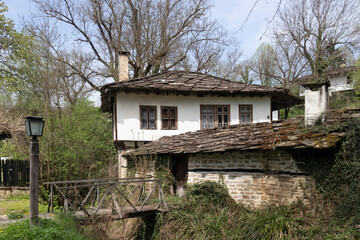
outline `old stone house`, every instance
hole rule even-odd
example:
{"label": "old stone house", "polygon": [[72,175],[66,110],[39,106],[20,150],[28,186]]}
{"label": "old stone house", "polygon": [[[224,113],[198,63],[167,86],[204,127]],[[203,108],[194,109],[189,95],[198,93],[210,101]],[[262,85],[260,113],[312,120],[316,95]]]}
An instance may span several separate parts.
{"label": "old stone house", "polygon": [[270,123],[278,118],[275,111],[287,107],[303,103],[302,99],[292,94],[286,89],[275,87],[267,87],[251,84],[246,84],[212,76],[207,74],[179,71],[170,71],[134,79],[128,79],[128,52],[120,52],[119,57],[119,81],[105,85],[101,88],[102,102],[102,110],[112,113],[113,119],[113,140],[119,151],[119,177],[126,177],[127,159],[122,156],[127,152],[165,136],[172,136],[204,129],[241,124],[259,123],[264,122]]}
{"label": "old stone house", "polygon": [[[355,70],[356,72],[356,66],[349,66],[341,65],[340,67],[327,69],[324,73],[320,82],[329,82],[329,94],[337,92],[349,91],[353,90],[353,84],[352,75]],[[299,85],[299,95],[304,97],[305,93],[305,88],[306,87],[302,86],[310,83],[319,82],[318,78],[312,75],[308,75],[295,80],[295,84]]]}
{"label": "old stone house", "polygon": [[156,156],[169,160],[169,167],[176,180],[176,192],[181,195],[184,189],[184,185],[208,180],[222,182],[228,187],[230,195],[239,202],[257,207],[264,203],[289,203],[304,196],[304,186],[311,178],[302,166],[302,160],[311,156],[324,156],[331,153],[342,139],[344,133],[335,128],[330,127],[345,121],[350,118],[360,116],[360,110],[349,110],[344,112],[328,112],[323,126],[326,131],[317,131],[313,128],[306,127],[302,117],[270,123],[259,123],[248,125],[238,125],[197,131],[169,137],[165,137],[141,147],[127,155],[130,160],[140,156]]}

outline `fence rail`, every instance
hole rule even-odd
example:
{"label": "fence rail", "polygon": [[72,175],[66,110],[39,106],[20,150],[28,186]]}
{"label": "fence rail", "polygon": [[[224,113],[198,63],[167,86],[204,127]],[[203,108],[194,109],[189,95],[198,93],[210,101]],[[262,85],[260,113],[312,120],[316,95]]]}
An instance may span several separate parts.
{"label": "fence rail", "polygon": [[5,160],[0,160],[0,186],[8,187],[13,186],[27,186],[29,183],[29,172],[30,172],[29,168],[30,168],[28,160],[23,160],[7,159]]}
{"label": "fence rail", "polygon": [[145,178],[131,178],[109,179],[100,179],[69,181],[44,182],[43,185],[50,185],[50,193],[48,205],[48,210],[53,212],[56,192],[63,203],[63,208],[65,212],[72,210],[77,217],[106,216],[116,219],[122,219],[136,216],[153,211],[163,210],[167,210],[167,206],[162,188],[162,179],[154,179],[150,176]]}

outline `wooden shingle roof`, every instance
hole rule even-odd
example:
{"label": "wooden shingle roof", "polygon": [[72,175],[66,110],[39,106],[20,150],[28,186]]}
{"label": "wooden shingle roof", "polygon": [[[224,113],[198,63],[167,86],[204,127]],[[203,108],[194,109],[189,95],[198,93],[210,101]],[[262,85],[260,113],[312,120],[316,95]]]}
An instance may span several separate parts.
{"label": "wooden shingle roof", "polygon": [[332,148],[340,141],[344,135],[344,130],[339,128],[339,122],[344,122],[353,117],[360,117],[360,109],[354,109],[341,112],[328,112],[326,121],[320,129],[305,127],[304,122],[302,117],[270,123],[259,123],[244,125],[237,125],[200,130],[195,132],[190,132],[178,135],[163,137],[156,141],[147,144],[130,153],[132,155],[179,154],[213,153],[229,151],[269,150],[280,149],[300,149],[304,148],[323,149]]}
{"label": "wooden shingle roof", "polygon": [[290,93],[289,90],[277,87],[264,87],[259,85],[237,82],[201,73],[177,71],[170,71],[141,78],[133,79],[126,81],[113,83],[105,85],[101,88],[102,100],[102,109],[105,111],[110,111],[111,107],[111,98],[116,92],[135,93],[173,94],[178,95],[213,96],[271,96],[273,110],[279,109],[285,107],[303,103],[302,99]]}

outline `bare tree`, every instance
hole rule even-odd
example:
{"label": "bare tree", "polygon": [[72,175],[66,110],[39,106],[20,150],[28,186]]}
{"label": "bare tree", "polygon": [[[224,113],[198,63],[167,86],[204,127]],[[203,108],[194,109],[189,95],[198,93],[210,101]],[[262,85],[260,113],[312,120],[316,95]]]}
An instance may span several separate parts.
{"label": "bare tree", "polygon": [[306,71],[307,63],[306,59],[300,53],[299,45],[293,44],[293,41],[290,36],[279,32],[274,32],[273,36],[274,44],[275,59],[276,74],[272,76],[274,81],[276,85],[279,85],[285,88],[291,88],[293,84],[293,80],[298,78]]}
{"label": "bare tree", "polygon": [[[191,67],[191,70],[203,70],[208,58],[212,59],[218,52],[217,46],[227,43],[225,31],[214,21],[210,20],[206,16],[211,7],[209,0],[146,0],[142,1],[126,0],[34,0],[41,15],[46,18],[61,22],[73,29],[75,34],[74,42],[79,43],[84,51],[77,50],[79,54],[86,55],[88,60],[87,73],[77,64],[66,62],[68,66],[78,73],[93,89],[98,90],[96,79],[103,81],[108,78],[117,79],[118,63],[117,53],[122,50],[130,51],[130,62],[132,77],[139,77],[173,68],[187,60],[199,64]],[[214,47],[205,52],[197,51],[199,44],[204,46],[213,44]],[[203,59],[197,62],[196,60]]]}
{"label": "bare tree", "polygon": [[[294,48],[289,56],[295,54],[297,50],[306,60],[312,74],[316,76],[321,76],[323,72],[327,67],[336,65],[341,57],[341,51],[338,50],[343,46],[347,46],[350,50],[358,48],[359,38],[359,3],[355,0],[299,0],[293,1],[288,0],[281,8],[278,15],[278,20],[275,27],[277,36],[283,35],[289,36],[288,48]],[[281,37],[277,39],[282,41]]]}
{"label": "bare tree", "polygon": [[261,85],[265,86],[269,86],[273,85],[273,80],[277,73],[276,68],[276,57],[275,52],[273,48],[270,44],[262,43],[261,43],[252,57],[250,61],[250,69],[252,70],[253,74],[255,80],[259,81]]}

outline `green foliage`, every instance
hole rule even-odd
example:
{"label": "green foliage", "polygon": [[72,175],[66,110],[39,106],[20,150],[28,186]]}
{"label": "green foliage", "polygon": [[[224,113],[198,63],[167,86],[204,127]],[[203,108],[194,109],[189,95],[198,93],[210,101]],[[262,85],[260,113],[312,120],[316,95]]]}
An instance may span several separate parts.
{"label": "green foliage", "polygon": [[256,240],[267,239],[299,239],[299,230],[300,226],[305,224],[301,220],[295,217],[295,209],[291,206],[278,206],[270,205],[260,210],[256,210],[252,212],[247,215],[247,221],[242,224],[241,229],[243,239],[252,239]]}
{"label": "green foliage", "polygon": [[10,157],[13,159],[28,159],[28,156],[23,153],[23,151],[21,151],[20,146],[16,144],[11,140],[13,139],[6,139],[1,141],[0,142],[0,156],[3,157]]}
{"label": "green foliage", "polygon": [[22,82],[25,74],[27,70],[25,62],[31,58],[30,45],[31,41],[31,37],[25,35],[21,33],[16,31],[14,24],[12,20],[5,17],[3,13],[7,11],[7,8],[3,2],[0,2],[0,89],[3,90],[17,91],[21,89]]}
{"label": "green foliage", "polygon": [[80,99],[75,106],[70,106],[67,110],[62,112],[60,117],[56,115],[47,120],[48,128],[44,131],[44,135],[41,140],[48,139],[51,141],[40,141],[41,151],[49,162],[52,177],[58,180],[68,180],[94,178],[108,177],[107,169],[110,165],[115,163],[116,150],[112,142],[112,126],[106,115],[101,112],[100,108],[96,107],[89,101],[84,99]]}
{"label": "green foliage", "polygon": [[[23,194],[19,194],[21,195],[11,195],[7,198],[1,200],[0,203],[0,215],[15,213],[18,214],[23,214],[28,215],[29,213],[29,195]],[[39,211],[40,213],[44,213],[47,211],[47,207],[45,203],[44,202],[40,202],[39,207]]]}
{"label": "green foliage", "polygon": [[23,213],[11,212],[7,214],[9,220],[10,218],[10,220],[22,218],[24,217],[24,214]]}
{"label": "green foliage", "polygon": [[186,197],[188,201],[193,203],[194,204],[201,204],[212,205],[221,207],[230,206],[235,204],[235,200],[229,195],[228,190],[224,185],[219,184],[215,182],[207,181],[206,181],[199,184],[195,184],[190,186],[188,190],[187,189]]}
{"label": "green foliage", "polygon": [[360,58],[356,60],[355,65],[357,70],[353,72],[351,76],[353,80],[353,85],[354,91],[359,97],[360,93]]}
{"label": "green foliage", "polygon": [[329,170],[328,174],[324,180],[320,183],[325,191],[324,192],[325,196],[334,204],[337,216],[346,219],[353,218],[353,220],[356,224],[360,224],[360,147],[360,120],[354,119],[348,123],[348,129],[345,137],[345,141],[343,141],[341,148],[338,153],[334,163]]}
{"label": "green foliage", "polygon": [[[304,115],[304,105],[296,105],[291,107],[290,108],[288,114],[288,119],[293,118]],[[285,111],[284,109],[280,109],[279,112],[279,119],[284,119],[285,117]]]}
{"label": "green foliage", "polygon": [[35,240],[46,240],[50,239],[57,240],[71,240],[86,239],[75,229],[75,223],[70,216],[62,215],[58,215],[55,220],[45,219],[40,219],[38,226],[30,227],[28,220],[24,220],[8,226],[8,227],[0,229],[0,240],[24,239]]}
{"label": "green foliage", "polygon": [[342,222],[325,220],[320,216],[316,216],[311,213],[311,210],[301,203],[295,203],[288,206],[281,205],[277,206],[273,205],[265,205],[258,209],[247,208],[240,204],[236,204],[229,194],[226,188],[218,183],[210,182],[206,182],[192,185],[186,196],[177,206],[172,206],[167,214],[161,213],[157,214],[153,234],[151,239],[357,239],[359,235],[353,225],[344,225]]}
{"label": "green foliage", "polygon": [[[302,159],[299,159],[299,167],[310,173],[312,177],[316,180],[316,188],[324,199],[325,203],[332,209],[334,209],[333,217],[341,219],[345,222],[349,221],[355,224],[360,224],[360,137],[360,119],[352,119],[345,123],[337,126],[340,132],[347,131],[344,140],[339,148],[332,150],[319,151],[315,152],[311,151],[304,155]],[[321,125],[317,129],[321,131]]]}
{"label": "green foliage", "polygon": [[356,93],[353,91],[347,91],[343,92],[336,92],[332,93],[332,95],[329,99],[329,108],[332,110],[339,110],[349,108],[359,108],[360,106],[360,95]]}

